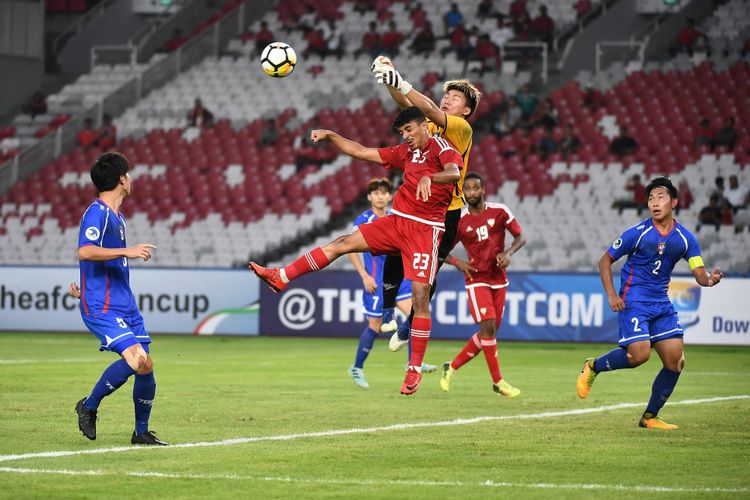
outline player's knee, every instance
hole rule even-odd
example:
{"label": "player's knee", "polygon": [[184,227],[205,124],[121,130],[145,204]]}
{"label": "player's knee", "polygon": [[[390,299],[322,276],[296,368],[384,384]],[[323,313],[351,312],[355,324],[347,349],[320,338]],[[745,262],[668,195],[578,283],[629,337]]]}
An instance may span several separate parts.
{"label": "player's knee", "polygon": [[628,352],[627,356],[631,367],[635,367],[645,363],[649,360],[650,356],[650,350],[642,349],[636,349]]}
{"label": "player's knee", "polygon": [[141,367],[138,371],[139,374],[145,374],[149,373],[153,371],[153,362],[150,356],[146,356],[143,363]]}
{"label": "player's knee", "polygon": [[685,360],[684,353],[679,360],[678,360],[676,368],[676,371],[681,372],[684,370],[685,364]]}

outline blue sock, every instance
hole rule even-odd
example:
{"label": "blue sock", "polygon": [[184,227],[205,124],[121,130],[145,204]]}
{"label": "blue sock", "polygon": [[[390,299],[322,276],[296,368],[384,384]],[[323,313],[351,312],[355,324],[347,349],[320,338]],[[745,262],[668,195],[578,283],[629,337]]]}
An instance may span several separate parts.
{"label": "blue sock", "polygon": [[646,412],[656,416],[661,408],[662,408],[673,391],[680,376],[680,372],[672,371],[663,367],[655,378],[652,388],[652,394],[646,410]]}
{"label": "blue sock", "polygon": [[609,371],[627,368],[632,368],[629,363],[627,356],[627,349],[618,347],[596,359],[594,365],[594,369],[596,372]]}
{"label": "blue sock", "polygon": [[377,333],[368,326],[367,326],[362,333],[360,337],[355,359],[354,367],[359,368],[363,368],[363,365],[371,350],[374,344],[375,338],[377,337]]}
{"label": "blue sock", "polygon": [[156,390],[156,383],[153,372],[146,374],[136,374],[135,377],[133,391],[133,397],[135,413],[135,433],[140,434],[148,431],[148,423]]}
{"label": "blue sock", "polygon": [[123,359],[119,359],[106,368],[98,382],[95,385],[91,393],[84,402],[84,406],[90,410],[94,410],[98,409],[102,399],[112,393],[124,384],[130,376],[136,372]]}

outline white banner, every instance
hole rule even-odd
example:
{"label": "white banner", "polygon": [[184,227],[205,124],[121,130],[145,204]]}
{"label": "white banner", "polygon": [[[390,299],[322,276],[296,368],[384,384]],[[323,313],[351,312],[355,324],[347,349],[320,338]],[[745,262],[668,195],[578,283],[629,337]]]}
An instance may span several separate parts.
{"label": "white banner", "polygon": [[[235,270],[150,269],[138,267],[131,270],[131,286],[144,319],[147,330],[154,333],[212,334],[216,333],[258,335],[258,279],[247,270]],[[67,294],[68,283],[80,280],[78,267],[28,267],[2,266],[0,270],[0,330],[37,331],[80,331],[85,329],[81,319],[78,300]]]}
{"label": "white banner", "polygon": [[684,340],[686,344],[725,345],[750,345],[750,279],[732,278],[725,278],[715,288],[702,288],[691,278],[675,278],[670,282],[669,293],[685,332]]}

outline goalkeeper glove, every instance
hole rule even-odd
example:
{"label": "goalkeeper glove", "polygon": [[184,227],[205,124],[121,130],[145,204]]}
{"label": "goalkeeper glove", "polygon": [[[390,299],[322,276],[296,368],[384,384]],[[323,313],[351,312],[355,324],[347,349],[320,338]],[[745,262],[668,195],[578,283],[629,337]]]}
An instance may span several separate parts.
{"label": "goalkeeper glove", "polygon": [[413,86],[409,82],[405,81],[395,69],[391,68],[383,72],[377,72],[376,76],[378,83],[382,83],[391,86],[400,91],[403,95],[407,95],[412,90]]}
{"label": "goalkeeper glove", "polygon": [[371,65],[371,72],[375,74],[386,71],[390,69],[395,69],[391,61],[388,57],[380,55],[376,57]]}

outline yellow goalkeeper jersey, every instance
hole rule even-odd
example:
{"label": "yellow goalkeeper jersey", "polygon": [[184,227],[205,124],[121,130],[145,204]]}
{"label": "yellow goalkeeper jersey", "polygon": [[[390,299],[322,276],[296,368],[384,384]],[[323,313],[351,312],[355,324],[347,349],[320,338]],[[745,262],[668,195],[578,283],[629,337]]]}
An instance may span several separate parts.
{"label": "yellow goalkeeper jersey", "polygon": [[462,157],[463,161],[463,165],[460,170],[460,178],[455,187],[449,210],[461,209],[465,204],[463,193],[463,186],[465,175],[467,171],[469,156],[472,144],[472,139],[473,131],[471,126],[465,118],[452,115],[446,114],[446,127],[439,127],[434,123],[428,121],[429,129],[430,133],[446,139],[458,152]]}

